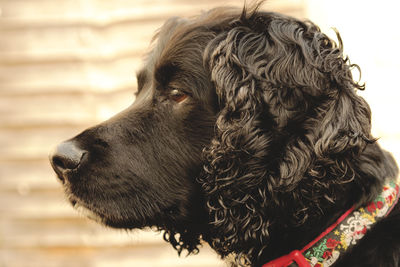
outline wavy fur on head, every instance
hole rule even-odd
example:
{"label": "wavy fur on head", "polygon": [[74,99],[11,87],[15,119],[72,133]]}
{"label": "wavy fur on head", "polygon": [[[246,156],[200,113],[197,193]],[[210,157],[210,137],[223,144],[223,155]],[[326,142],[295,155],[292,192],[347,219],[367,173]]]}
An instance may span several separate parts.
{"label": "wavy fur on head", "polygon": [[375,195],[386,175],[394,177],[394,171],[386,169],[383,164],[385,158],[370,133],[370,110],[368,105],[354,90],[365,88],[353,80],[351,70],[359,67],[350,63],[348,58],[344,56],[342,42],[337,32],[338,44],[329,38],[314,24],[275,14],[244,10],[240,18],[232,23],[232,28],[220,34],[208,44],[205,55],[205,63],[210,72],[222,108],[216,121],[216,135],[212,140],[212,144],[204,152],[206,160],[204,176],[201,180],[206,196],[212,227],[212,247],[225,257],[233,252],[237,254],[237,263],[255,263],[268,247],[272,235],[290,229],[301,231],[302,226],[325,215],[326,211],[363,203]]}
{"label": "wavy fur on head", "polygon": [[[385,179],[394,179],[398,171],[392,157],[381,149],[371,134],[371,113],[368,104],[355,92],[365,87],[352,79],[351,69],[359,69],[343,55],[343,44],[337,32],[338,42],[331,40],[313,23],[270,12],[262,12],[256,7],[242,10],[226,8],[218,8],[191,19],[172,18],[165,23],[154,39],[154,45],[138,75],[138,92],[136,102],[115,117],[89,129],[60,145],[58,152],[52,156],[52,164],[64,186],[72,204],[91,210],[105,225],[126,229],[150,227],[165,231],[164,238],[179,252],[196,253],[203,239],[222,257],[234,257],[236,265],[259,266],[273,259],[305,246],[350,207],[362,205],[375,198]],[[400,210],[398,204],[391,215],[373,228],[356,248],[337,264],[343,266],[397,266],[400,254],[400,223]]]}

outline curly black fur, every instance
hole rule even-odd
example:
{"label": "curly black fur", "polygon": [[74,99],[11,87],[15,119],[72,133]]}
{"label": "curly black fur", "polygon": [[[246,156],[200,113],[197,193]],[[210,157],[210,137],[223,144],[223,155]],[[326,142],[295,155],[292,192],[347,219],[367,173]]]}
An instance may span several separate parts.
{"label": "curly black fur", "polygon": [[[154,226],[165,231],[164,238],[180,253],[184,250],[194,254],[203,239],[223,257],[234,255],[236,265],[257,266],[307,244],[351,206],[360,206],[372,200],[380,192],[384,179],[394,179],[399,172],[391,155],[381,149],[371,134],[371,112],[369,106],[356,92],[365,88],[353,79],[351,70],[360,68],[343,55],[342,40],[337,32],[338,44],[329,38],[313,23],[275,13],[258,11],[258,5],[250,10],[215,9],[190,20],[175,18],[169,20],[156,35],[154,48],[147,56],[144,67],[138,74],[138,94],[136,102],[129,108],[110,120],[85,131],[70,141],[86,153],[77,169],[62,172],[55,167],[73,204],[86,207],[99,216],[106,225],[128,229]],[[337,266],[366,266],[374,259],[374,266],[399,266],[400,241],[392,236],[390,231],[399,237],[399,208],[395,208],[391,217],[374,227],[358,247],[339,262]],[[367,250],[370,256],[362,261],[352,258],[352,253],[358,256]],[[391,240],[387,243],[375,241],[382,235]]]}
{"label": "curly black fur", "polygon": [[301,231],[302,226],[319,220],[329,210],[344,209],[349,206],[363,204],[376,194],[384,178],[395,174],[391,168],[387,169],[385,158],[370,133],[370,109],[366,102],[354,92],[365,87],[353,81],[351,69],[358,66],[349,63],[349,59],[343,56],[343,46],[338,32],[339,45],[330,39],[311,22],[304,22],[274,14],[243,12],[240,18],[230,30],[221,34],[208,45],[206,52],[206,63],[210,70],[222,108],[217,121],[217,132],[210,147],[205,150],[206,159],[205,176],[201,179],[206,196],[213,227],[212,246],[222,255],[227,255],[235,251],[244,262],[255,262],[269,246],[270,235],[290,229]]}

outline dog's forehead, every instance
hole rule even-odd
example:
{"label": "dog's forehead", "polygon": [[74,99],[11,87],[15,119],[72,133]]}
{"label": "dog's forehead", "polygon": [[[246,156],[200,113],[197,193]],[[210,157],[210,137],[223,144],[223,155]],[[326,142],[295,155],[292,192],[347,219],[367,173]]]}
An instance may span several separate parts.
{"label": "dog's forehead", "polygon": [[217,8],[204,12],[199,15],[188,18],[177,17],[173,17],[167,20],[156,32],[156,33],[152,39],[152,47],[145,60],[145,64],[150,72],[154,72],[154,67],[160,66],[160,62],[167,62],[173,59],[173,58],[182,60],[182,57],[187,60],[185,52],[197,50],[204,48],[206,42],[214,37],[221,28],[225,28],[232,20],[240,15],[240,9],[227,7],[225,8]]}
{"label": "dog's forehead", "polygon": [[177,17],[172,17],[166,21],[163,25],[156,33],[152,40],[153,48],[151,54],[148,59],[149,59],[148,64],[154,66],[157,60],[161,59],[163,53],[165,49],[171,41],[173,37],[179,29],[188,24],[188,20],[183,18]]}
{"label": "dog's forehead", "polygon": [[[193,95],[201,98],[201,95],[208,94],[208,90],[211,88],[207,71],[204,66],[203,61],[203,55],[207,45],[211,41],[221,32],[229,28],[231,22],[240,16],[239,9],[216,9],[203,13],[198,16],[190,18],[185,18],[175,17],[168,19],[156,33],[152,40],[152,46],[151,50],[146,57],[142,69],[137,73],[138,83],[141,84],[154,85],[145,88],[156,88],[153,86],[159,84],[164,85],[168,84],[168,81],[179,81],[177,85],[191,91]],[[176,77],[173,80],[172,76]]]}
{"label": "dog's forehead", "polygon": [[152,79],[157,67],[162,60],[162,56],[165,52],[166,48],[171,41],[172,36],[174,35],[177,29],[182,27],[183,25],[187,24],[188,20],[178,17],[172,17],[165,22],[156,32],[151,41],[151,47],[149,52],[145,54],[142,66],[137,72],[137,78],[139,84]]}

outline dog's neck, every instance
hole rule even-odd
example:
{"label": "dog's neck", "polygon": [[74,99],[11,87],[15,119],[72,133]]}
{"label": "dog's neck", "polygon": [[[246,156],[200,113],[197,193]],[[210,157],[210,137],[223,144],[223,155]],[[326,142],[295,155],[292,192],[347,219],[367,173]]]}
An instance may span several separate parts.
{"label": "dog's neck", "polygon": [[359,241],[375,223],[386,217],[396,205],[400,195],[399,190],[400,178],[396,180],[391,180],[385,183],[381,192],[371,203],[359,208],[353,207],[340,216],[336,221],[316,238],[305,246],[300,250],[294,250],[287,255],[278,258],[263,265],[263,267],[272,267],[287,266],[292,263],[296,263],[299,266],[330,266],[336,262],[342,254],[356,245]]}

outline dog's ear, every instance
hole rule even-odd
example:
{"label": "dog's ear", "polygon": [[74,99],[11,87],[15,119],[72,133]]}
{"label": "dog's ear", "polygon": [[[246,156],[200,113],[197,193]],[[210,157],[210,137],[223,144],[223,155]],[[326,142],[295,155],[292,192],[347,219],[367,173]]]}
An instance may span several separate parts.
{"label": "dog's ear", "polygon": [[254,255],[261,251],[260,247],[268,236],[269,221],[264,212],[264,206],[268,197],[265,188],[265,180],[271,174],[266,166],[271,153],[271,145],[275,137],[274,132],[269,130],[275,127],[275,122],[271,116],[266,116],[268,108],[265,103],[265,92],[268,86],[260,76],[265,63],[265,50],[269,46],[266,34],[256,32],[250,27],[243,26],[241,20],[233,23],[232,29],[217,36],[207,47],[205,53],[205,65],[210,71],[210,75],[219,100],[220,112],[216,122],[215,136],[210,146],[204,150],[205,159],[204,174],[199,180],[205,192],[211,223],[210,238],[210,245],[223,257],[235,252],[238,263],[247,264],[254,260]]}
{"label": "dog's ear", "polygon": [[[318,197],[324,197],[322,201],[332,202],[332,186],[342,181],[325,181],[321,177],[327,175],[324,164],[339,165],[343,181],[351,180],[351,174],[345,165],[332,161],[332,154],[348,153],[359,153],[367,143],[373,141],[370,135],[370,112],[368,104],[353,91],[364,88],[353,81],[351,71],[353,67],[343,55],[340,37],[338,46],[310,22],[304,22],[272,13],[244,12],[240,19],[232,23],[232,29],[218,35],[208,46],[205,52],[205,66],[209,69],[220,103],[220,111],[216,124],[216,133],[211,145],[204,152],[206,161],[204,175],[200,179],[205,192],[212,226],[211,245],[222,257],[235,252],[239,261],[254,262],[268,244],[270,226],[278,221],[285,223],[301,223],[309,216],[308,209]],[[309,194],[305,199],[301,194]],[[315,188],[312,193],[308,188]]]}

